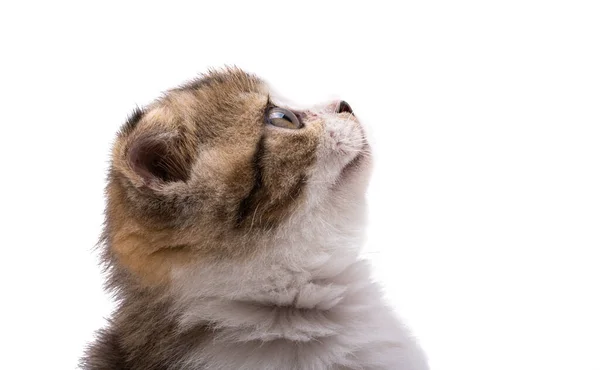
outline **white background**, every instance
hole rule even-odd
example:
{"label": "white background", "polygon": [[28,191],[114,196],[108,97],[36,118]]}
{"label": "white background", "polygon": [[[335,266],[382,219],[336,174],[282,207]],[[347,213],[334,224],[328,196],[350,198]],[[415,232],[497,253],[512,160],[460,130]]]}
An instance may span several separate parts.
{"label": "white background", "polygon": [[263,76],[282,94],[300,103],[319,102],[337,95],[346,99],[371,131],[377,164],[370,192],[371,215],[370,238],[365,252],[373,261],[392,303],[418,336],[428,354],[433,369],[463,370],[600,369],[600,271],[597,253],[600,245],[600,12],[595,1],[462,1],[368,2],[224,3],[155,4],[63,3],[40,1],[0,5],[1,235],[0,367],[4,369],[73,369],[83,347],[111,310],[110,299],[102,293],[100,273],[92,249],[101,230],[104,180],[112,137],[133,107],[147,103],[163,91],[211,67],[232,63]]}

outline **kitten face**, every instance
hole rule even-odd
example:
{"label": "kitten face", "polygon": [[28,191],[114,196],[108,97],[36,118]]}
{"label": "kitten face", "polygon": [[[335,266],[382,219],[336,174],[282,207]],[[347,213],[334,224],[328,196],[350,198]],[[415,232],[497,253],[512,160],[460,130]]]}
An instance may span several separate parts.
{"label": "kitten face", "polygon": [[136,111],[119,133],[113,151],[113,163],[108,184],[107,235],[113,258],[137,281],[145,285],[160,285],[168,282],[170,270],[201,259],[242,259],[256,252],[268,237],[302,226],[298,223],[315,212],[324,217],[350,211],[353,202],[363,197],[370,167],[369,150],[362,128],[347,103],[335,102],[318,109],[301,111],[287,110],[270,97],[268,87],[256,77],[234,68],[219,72],[212,72],[200,79],[173,90],[143,110]]}

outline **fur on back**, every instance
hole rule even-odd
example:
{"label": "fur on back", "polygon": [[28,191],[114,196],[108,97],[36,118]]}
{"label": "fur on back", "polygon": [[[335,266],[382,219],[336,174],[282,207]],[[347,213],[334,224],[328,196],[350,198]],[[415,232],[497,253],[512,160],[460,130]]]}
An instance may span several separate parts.
{"label": "fur on back", "polygon": [[427,370],[426,358],[413,337],[385,304],[379,288],[371,279],[368,264],[358,257],[364,240],[365,194],[371,167],[370,149],[359,121],[350,109],[340,109],[339,101],[302,111],[284,107],[298,117],[299,127],[282,127],[269,123],[269,113],[280,106],[261,79],[234,68],[211,72],[187,84],[170,91],[149,106],[135,111],[120,131],[114,144],[107,188],[106,224],[102,244],[108,287],[119,302],[105,329],[100,330],[80,363],[83,369],[159,370],[190,369],[378,369]]}

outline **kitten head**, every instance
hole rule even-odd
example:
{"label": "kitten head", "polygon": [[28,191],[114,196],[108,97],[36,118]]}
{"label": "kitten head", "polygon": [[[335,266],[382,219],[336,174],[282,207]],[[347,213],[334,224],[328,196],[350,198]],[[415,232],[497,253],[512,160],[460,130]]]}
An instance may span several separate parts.
{"label": "kitten head", "polygon": [[113,150],[112,166],[109,177],[106,237],[112,259],[138,281],[147,284],[165,283],[170,269],[202,259],[243,259],[269,244],[264,241],[284,237],[299,229],[312,233],[317,224],[341,218],[359,217],[369,172],[369,150],[362,128],[348,104],[342,101],[307,110],[295,110],[278,104],[263,81],[238,69],[212,72],[179,88],[169,91],[161,98],[143,109],[135,111],[118,134]]}

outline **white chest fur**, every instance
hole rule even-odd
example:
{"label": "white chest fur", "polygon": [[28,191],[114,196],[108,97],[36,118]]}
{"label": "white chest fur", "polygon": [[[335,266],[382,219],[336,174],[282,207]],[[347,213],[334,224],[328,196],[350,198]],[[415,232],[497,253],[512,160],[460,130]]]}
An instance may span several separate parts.
{"label": "white chest fur", "polygon": [[370,281],[368,264],[363,261],[348,261],[332,256],[328,259],[323,256],[319,262],[317,257],[311,268],[300,270],[278,264],[262,265],[261,274],[256,274],[255,266],[214,266],[194,271],[180,271],[176,273],[181,326],[182,330],[198,324],[209,325],[215,329],[213,336],[193,350],[181,365],[183,369],[375,369],[419,370],[428,369],[423,354],[408,332],[382,301],[379,287]]}

